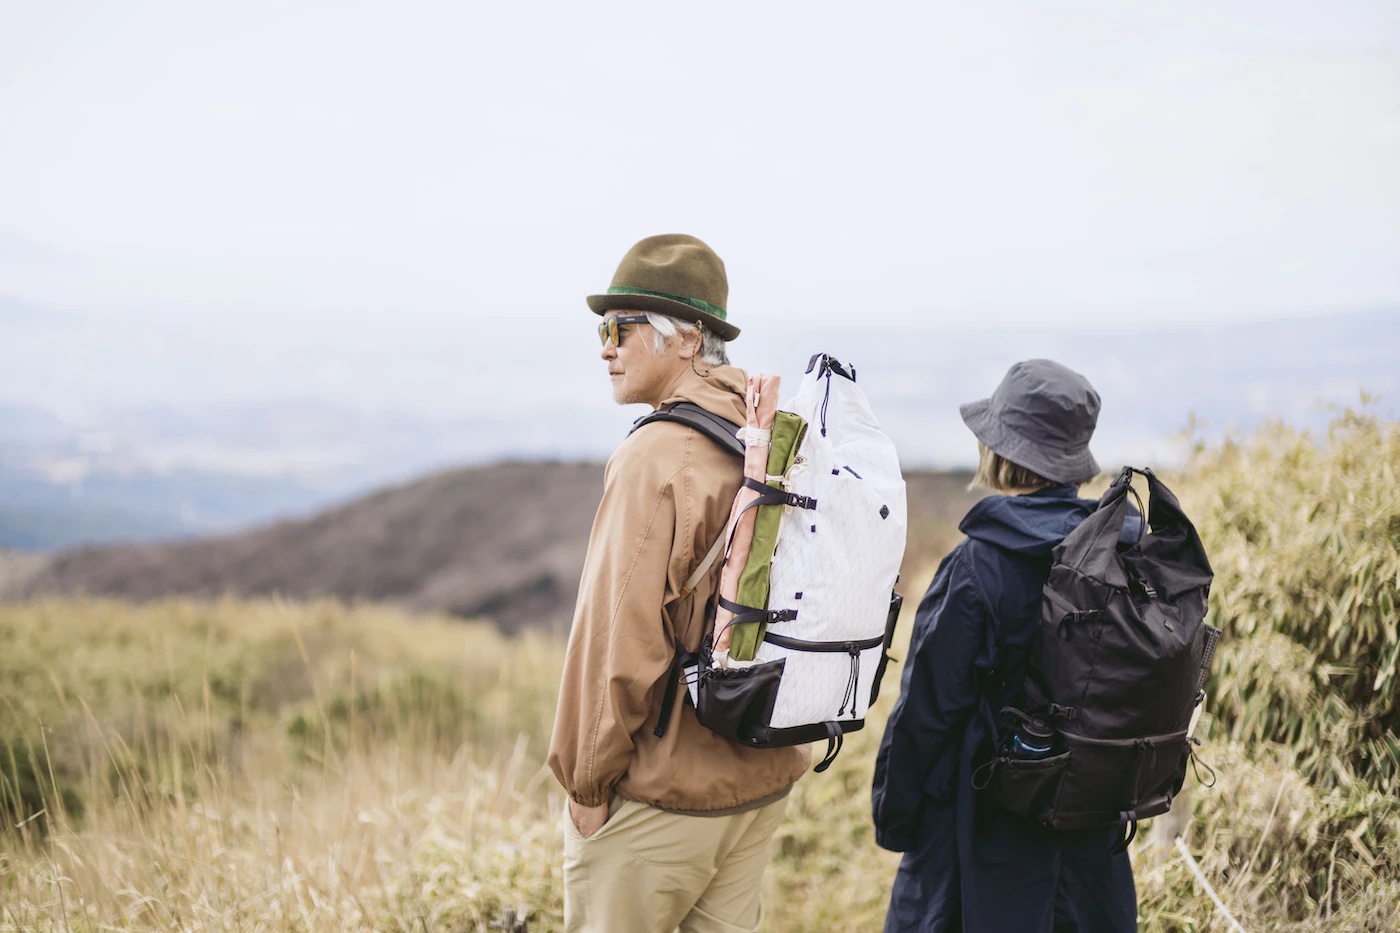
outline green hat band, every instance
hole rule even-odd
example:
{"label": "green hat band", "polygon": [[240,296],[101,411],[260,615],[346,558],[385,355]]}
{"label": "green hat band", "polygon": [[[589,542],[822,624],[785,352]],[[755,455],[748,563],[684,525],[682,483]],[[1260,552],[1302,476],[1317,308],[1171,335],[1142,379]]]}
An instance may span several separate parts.
{"label": "green hat band", "polygon": [[713,316],[722,321],[726,321],[726,310],[718,306],[702,300],[651,290],[621,286],[612,286],[607,289],[607,293],[611,295],[632,295],[658,297],[680,302],[706,314]]}

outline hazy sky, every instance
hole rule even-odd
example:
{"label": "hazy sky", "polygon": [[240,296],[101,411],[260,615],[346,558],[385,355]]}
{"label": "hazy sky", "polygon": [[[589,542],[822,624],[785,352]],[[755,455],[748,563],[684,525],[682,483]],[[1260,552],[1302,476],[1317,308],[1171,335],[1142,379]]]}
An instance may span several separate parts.
{"label": "hazy sky", "polygon": [[513,324],[586,326],[581,295],[605,286],[622,251],[644,234],[686,230],[708,239],[728,262],[735,320],[921,321],[943,326],[1057,320],[1095,328],[1400,305],[1400,3],[1384,2],[747,3],[187,2],[0,0],[0,297],[41,308],[216,332],[231,319],[282,320],[277,332],[321,332],[344,320],[387,319],[468,320],[494,333]]}

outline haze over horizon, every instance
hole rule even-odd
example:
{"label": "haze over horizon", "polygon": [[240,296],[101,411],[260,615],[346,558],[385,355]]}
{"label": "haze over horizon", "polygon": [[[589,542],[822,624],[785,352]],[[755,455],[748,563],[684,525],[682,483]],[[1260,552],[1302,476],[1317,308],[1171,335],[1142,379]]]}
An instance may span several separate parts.
{"label": "haze over horizon", "polygon": [[71,484],[93,474],[197,470],[310,480],[343,490],[437,466],[505,456],[604,456],[634,413],[610,405],[584,296],[605,288],[623,251],[646,234],[685,230],[709,240],[729,266],[736,363],[793,377],[817,348],[855,358],[912,464],[961,465],[968,459],[955,403],[986,394],[1013,360],[1049,354],[1084,369],[1105,393],[1105,456],[1158,457],[1194,412],[1220,428],[1273,415],[1313,426],[1366,389],[1393,398],[1400,364],[1390,349],[1400,301],[1400,6],[1382,2],[1130,5],[1082,0],[1047,8],[1022,0],[985,3],[603,4],[330,3],[25,0],[0,6],[0,465]]}
{"label": "haze over horizon", "polygon": [[1400,306],[1400,7],[1382,2],[1129,5],[1078,1],[1047,8],[1022,0],[989,3],[774,4],[572,4],[330,3],[48,0],[7,4],[0,15],[0,295],[41,308],[133,316],[198,333],[227,316],[278,315],[285,326],[309,331],[347,318],[434,320],[445,312],[495,324],[503,315],[535,325],[566,323],[637,238],[678,229],[709,239],[729,264],[735,318],[845,322],[853,310],[882,322],[954,324],[971,316],[1025,325],[1050,313],[1070,325],[1106,326],[1141,315],[1204,321]]}

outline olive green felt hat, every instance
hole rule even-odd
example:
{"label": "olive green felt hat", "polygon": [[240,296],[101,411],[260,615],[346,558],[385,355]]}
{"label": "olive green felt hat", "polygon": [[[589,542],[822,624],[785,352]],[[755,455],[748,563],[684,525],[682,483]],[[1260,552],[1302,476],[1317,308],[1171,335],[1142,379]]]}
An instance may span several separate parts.
{"label": "olive green felt hat", "polygon": [[726,304],[728,288],[724,264],[708,246],[696,238],[679,233],[646,238],[634,245],[623,258],[606,294],[589,296],[586,303],[599,316],[610,310],[652,311],[699,324],[727,341],[735,339],[741,330],[727,322]]}

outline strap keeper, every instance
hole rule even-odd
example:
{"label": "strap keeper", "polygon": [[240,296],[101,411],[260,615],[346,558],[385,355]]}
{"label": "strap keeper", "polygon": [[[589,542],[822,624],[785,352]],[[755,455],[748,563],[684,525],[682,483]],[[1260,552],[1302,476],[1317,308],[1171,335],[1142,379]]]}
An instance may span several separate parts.
{"label": "strap keeper", "polygon": [[757,447],[766,447],[771,446],[771,430],[759,428],[754,426],[746,426],[739,429],[735,436],[748,448]]}

